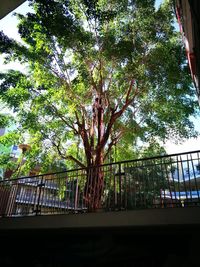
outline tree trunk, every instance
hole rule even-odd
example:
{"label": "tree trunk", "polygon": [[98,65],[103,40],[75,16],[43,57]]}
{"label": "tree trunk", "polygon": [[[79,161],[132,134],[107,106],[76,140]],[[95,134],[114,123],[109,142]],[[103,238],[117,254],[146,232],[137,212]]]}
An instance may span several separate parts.
{"label": "tree trunk", "polygon": [[100,208],[101,208],[101,200],[103,192],[104,186],[104,176],[103,167],[101,166],[103,163],[103,151],[99,151],[101,152],[97,155],[95,162],[94,160],[92,164],[91,163],[87,170],[87,179],[85,189],[85,203],[89,211],[94,211]]}

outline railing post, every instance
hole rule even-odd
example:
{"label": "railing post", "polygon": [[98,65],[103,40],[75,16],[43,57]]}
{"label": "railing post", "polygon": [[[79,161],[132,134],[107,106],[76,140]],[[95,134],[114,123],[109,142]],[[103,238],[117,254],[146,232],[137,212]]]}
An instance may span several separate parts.
{"label": "railing post", "polygon": [[78,206],[78,187],[79,189],[78,184],[78,176],[77,174],[77,179],[75,191],[75,197],[74,210],[76,213]]}
{"label": "railing post", "polygon": [[116,181],[117,177],[115,173],[114,178],[114,209],[116,209],[117,205],[117,190]]}
{"label": "railing post", "polygon": [[121,163],[119,163],[119,210],[123,209],[122,208],[122,178],[121,173],[122,175],[121,170]]}
{"label": "railing post", "polygon": [[36,217],[40,212],[41,214],[41,208],[39,208],[41,204],[40,205],[41,193],[42,187],[46,185],[45,184],[43,181],[43,175],[40,182],[37,186],[38,190],[36,190],[36,195],[37,195],[38,193],[38,197],[36,196],[37,204],[36,205],[36,209],[34,210]]}

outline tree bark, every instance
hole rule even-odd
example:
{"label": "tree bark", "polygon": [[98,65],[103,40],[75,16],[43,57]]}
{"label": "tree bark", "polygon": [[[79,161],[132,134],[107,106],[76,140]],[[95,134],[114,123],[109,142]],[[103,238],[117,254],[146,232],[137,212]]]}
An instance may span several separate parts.
{"label": "tree bark", "polygon": [[[85,202],[87,206],[90,211],[94,211],[97,209],[101,208],[101,199],[103,194],[104,186],[104,172],[103,167],[104,159],[107,154],[105,151],[105,147],[111,134],[113,126],[117,119],[124,113],[127,108],[134,100],[138,93],[137,87],[132,97],[131,94],[135,81],[132,79],[130,82],[129,88],[127,92],[125,102],[121,109],[117,110],[118,104],[114,109],[110,109],[110,118],[105,128],[105,112],[106,108],[110,108],[105,98],[105,95],[102,90],[98,93],[94,101],[92,110],[93,112],[91,127],[89,133],[85,128],[84,120],[83,119],[81,134],[85,150],[87,161],[87,179],[85,189]],[[117,142],[122,133],[118,133],[120,134],[108,145],[108,152],[111,148],[111,146]],[[94,136],[95,130],[96,129],[97,134],[96,147],[94,141]]]}

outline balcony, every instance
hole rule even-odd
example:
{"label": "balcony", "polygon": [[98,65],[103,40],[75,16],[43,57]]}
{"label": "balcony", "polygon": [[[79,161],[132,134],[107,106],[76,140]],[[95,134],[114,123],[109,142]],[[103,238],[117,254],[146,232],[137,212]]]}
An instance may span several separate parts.
{"label": "balcony", "polygon": [[[47,174],[10,180],[0,181],[0,237],[3,245],[0,265],[5,266],[27,266],[27,261],[32,266],[95,266],[145,266],[163,267],[170,266],[199,266],[198,249],[195,242],[200,238],[200,187],[200,151],[127,161],[99,166],[93,169],[77,169],[64,172]],[[88,192],[93,193],[89,188],[95,188],[92,178],[96,177],[99,173],[103,174],[103,185],[100,205],[97,210],[90,211],[90,205],[95,199],[88,202]],[[12,252],[7,248],[11,245],[15,248]]]}
{"label": "balcony", "polygon": [[[192,207],[200,207],[200,151],[192,152],[132,160],[103,165],[90,169],[78,169],[29,177],[22,177],[18,179],[0,181],[0,190],[1,194],[0,201],[0,217],[15,217],[41,215],[50,215],[82,213],[87,213],[91,212],[90,205],[94,207],[95,198],[100,198],[100,204],[95,211],[107,212],[112,211],[144,210],[151,209],[187,208]],[[100,196],[95,180],[98,175],[101,175],[103,183]]]}

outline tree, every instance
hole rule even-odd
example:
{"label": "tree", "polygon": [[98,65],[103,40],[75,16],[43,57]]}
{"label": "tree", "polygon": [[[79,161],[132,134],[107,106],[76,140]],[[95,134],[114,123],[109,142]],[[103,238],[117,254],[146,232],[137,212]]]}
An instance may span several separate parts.
{"label": "tree", "polygon": [[[29,1],[35,12],[25,15],[18,15],[19,21],[18,29],[24,43],[18,43],[1,33],[0,51],[5,55],[6,62],[17,60],[28,66],[27,73],[11,70],[6,73],[1,73],[1,99],[16,112],[22,131],[29,132],[34,146],[39,147],[38,154],[45,153],[54,149],[60,158],[73,161],[81,167],[91,168],[103,164],[116,144],[122,147],[127,143],[127,149],[139,140],[146,141],[159,136],[162,140],[172,137],[188,137],[195,134],[192,123],[188,117],[196,112],[196,103],[186,60],[179,33],[175,31],[173,24],[174,17],[170,2],[167,1],[156,11],[153,0],[108,0],[89,1],[85,0],[58,1],[48,0]],[[88,181],[92,179],[86,198],[93,194],[101,195],[101,191],[103,187],[103,174],[100,170],[92,177],[88,177]],[[82,158],[75,157],[75,147],[79,144],[82,151]],[[98,199],[93,208],[99,205]]]}

